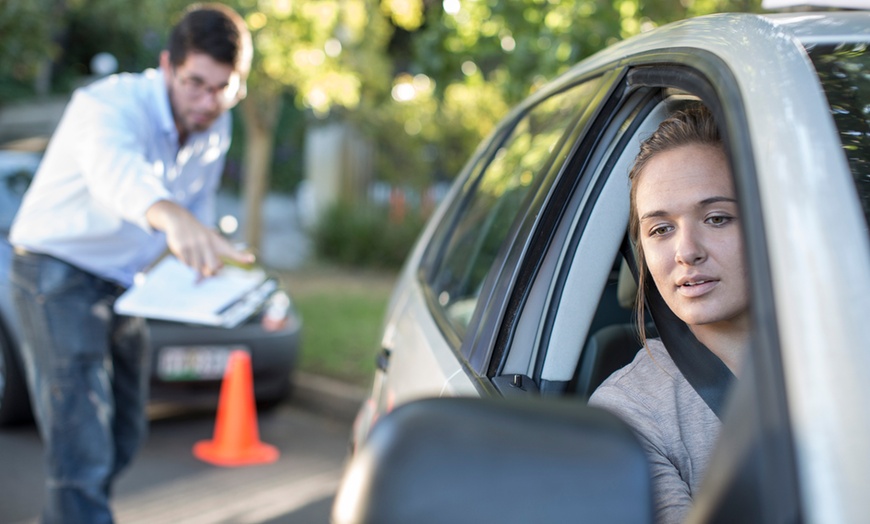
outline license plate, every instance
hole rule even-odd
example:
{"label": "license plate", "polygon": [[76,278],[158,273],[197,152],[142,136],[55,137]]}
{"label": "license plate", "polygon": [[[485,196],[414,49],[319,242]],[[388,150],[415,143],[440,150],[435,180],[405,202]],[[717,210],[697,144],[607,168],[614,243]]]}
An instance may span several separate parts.
{"label": "license plate", "polygon": [[237,346],[171,346],[161,348],[158,355],[157,370],[157,375],[160,379],[169,381],[213,380],[222,379],[230,353],[235,350],[249,351],[245,346]]}

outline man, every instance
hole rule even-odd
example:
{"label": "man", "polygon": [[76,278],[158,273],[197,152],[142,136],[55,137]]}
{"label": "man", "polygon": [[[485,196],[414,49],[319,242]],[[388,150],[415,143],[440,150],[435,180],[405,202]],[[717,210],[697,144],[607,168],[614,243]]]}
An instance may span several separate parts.
{"label": "man", "polygon": [[239,14],[220,4],[193,5],[170,34],[168,49],[160,54],[160,70],[116,75],[75,91],[13,224],[9,239],[15,247],[11,276],[14,298],[23,329],[23,352],[37,423],[46,448],[47,480],[43,522],[97,523],[112,522],[109,499],[113,479],[131,460],[144,437],[147,425],[145,411],[150,358],[142,319],[115,315],[112,306],[118,295],[132,283],[133,277],[167,249],[207,278],[220,270],[223,259],[250,264],[253,255],[240,252],[210,227],[214,222],[214,201],[229,144],[231,123],[228,110],[243,97],[252,54],[251,37]]}

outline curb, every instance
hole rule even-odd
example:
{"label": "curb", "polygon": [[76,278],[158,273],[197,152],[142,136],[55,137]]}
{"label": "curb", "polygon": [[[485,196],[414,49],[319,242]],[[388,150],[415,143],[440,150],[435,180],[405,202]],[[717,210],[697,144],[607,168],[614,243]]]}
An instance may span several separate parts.
{"label": "curb", "polygon": [[297,371],[293,375],[293,387],[290,397],[290,403],[298,404],[303,408],[347,422],[352,423],[367,395],[366,389],[331,378]]}

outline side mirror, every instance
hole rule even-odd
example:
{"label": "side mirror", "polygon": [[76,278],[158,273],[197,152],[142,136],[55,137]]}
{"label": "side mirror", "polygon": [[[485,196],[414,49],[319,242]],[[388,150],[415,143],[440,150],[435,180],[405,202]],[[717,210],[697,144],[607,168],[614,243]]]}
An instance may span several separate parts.
{"label": "side mirror", "polygon": [[495,399],[443,398],[422,400],[403,405],[379,421],[347,466],[332,509],[332,524],[369,524],[487,522],[526,524],[530,522],[619,522],[652,523],[652,504],[648,464],[644,453],[631,430],[612,414],[574,401],[547,399]]}

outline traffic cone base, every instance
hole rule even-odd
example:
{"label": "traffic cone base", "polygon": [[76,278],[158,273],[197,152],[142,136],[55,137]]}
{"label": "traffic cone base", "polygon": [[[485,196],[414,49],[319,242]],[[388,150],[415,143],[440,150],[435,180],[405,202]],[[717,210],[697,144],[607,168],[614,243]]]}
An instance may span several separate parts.
{"label": "traffic cone base", "polygon": [[256,407],[253,392],[253,381],[251,369],[250,356],[247,352],[239,350],[231,352],[221,387],[218,410],[213,440],[196,442],[193,448],[193,453],[196,458],[220,466],[238,466],[270,463],[278,460],[279,452],[274,446],[260,442],[257,421]]}
{"label": "traffic cone base", "polygon": [[195,444],[193,450],[194,455],[200,460],[211,463],[215,465],[229,467],[271,463],[277,461],[280,455],[276,447],[263,443],[240,450],[236,450],[235,453],[227,451],[214,441],[200,441]]}

